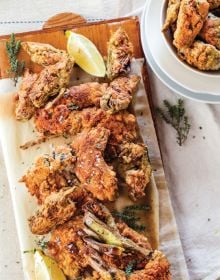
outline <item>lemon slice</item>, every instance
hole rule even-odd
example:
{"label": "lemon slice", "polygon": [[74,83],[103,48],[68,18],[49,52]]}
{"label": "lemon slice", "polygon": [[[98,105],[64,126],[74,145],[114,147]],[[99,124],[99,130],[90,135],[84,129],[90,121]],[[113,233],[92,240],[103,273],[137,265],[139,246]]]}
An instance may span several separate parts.
{"label": "lemon slice", "polygon": [[99,52],[96,47],[89,39],[82,35],[75,33],[71,31],[66,31],[66,35],[68,39],[67,46],[67,50],[70,56],[72,56],[77,64],[85,71],[90,74],[94,76],[100,77],[104,77],[106,72],[106,70],[103,58]]}
{"label": "lemon slice", "polygon": [[45,255],[44,254],[41,250],[36,250],[34,254],[35,266],[35,279],[38,280],[66,280],[66,278],[63,273],[61,269],[59,268],[57,263],[51,258]]}

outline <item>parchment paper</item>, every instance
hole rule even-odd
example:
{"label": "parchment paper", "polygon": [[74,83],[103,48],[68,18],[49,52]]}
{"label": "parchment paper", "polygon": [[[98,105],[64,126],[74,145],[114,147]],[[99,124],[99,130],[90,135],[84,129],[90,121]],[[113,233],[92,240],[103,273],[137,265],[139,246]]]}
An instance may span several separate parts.
{"label": "parchment paper", "polygon": [[[13,98],[15,89],[10,79],[0,80],[0,135],[11,192],[17,228],[20,243],[21,251],[28,250],[36,247],[35,238],[29,231],[27,220],[36,208],[35,200],[28,193],[23,184],[19,184],[18,181],[25,172],[32,164],[37,155],[44,153],[48,153],[51,145],[56,145],[70,142],[70,139],[60,138],[52,139],[47,142],[24,151],[19,148],[19,146],[29,140],[36,138],[36,134],[32,121],[22,123],[15,121],[14,114]],[[187,280],[188,276],[184,257],[171,204],[167,187],[163,179],[163,174],[160,174],[160,169],[155,172],[157,179],[161,177],[161,184],[159,184],[160,226],[160,248],[167,256],[171,263],[173,278],[174,280],[182,279]],[[153,158],[153,149],[151,152],[152,141],[156,141],[152,137],[153,124],[151,118],[147,99],[142,80],[135,98],[134,110],[137,117],[141,135],[145,142],[149,147],[150,156]],[[150,202],[153,207],[154,211],[151,215],[154,223],[154,235],[157,231],[158,213],[158,208],[157,191],[154,179],[153,177],[148,191],[151,195],[152,200]],[[23,265],[26,279],[34,280],[34,265],[32,254],[22,254]],[[91,77],[76,69],[74,77],[79,79],[84,82],[92,79]],[[137,74],[141,73],[143,61],[140,60],[132,63],[132,71]],[[117,208],[121,208],[124,203],[120,199],[116,204]]]}

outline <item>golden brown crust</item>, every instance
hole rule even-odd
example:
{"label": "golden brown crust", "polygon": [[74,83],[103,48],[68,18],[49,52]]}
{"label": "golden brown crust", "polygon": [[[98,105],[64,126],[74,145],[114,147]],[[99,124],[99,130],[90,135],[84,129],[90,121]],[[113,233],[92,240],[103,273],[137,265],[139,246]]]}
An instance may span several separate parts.
{"label": "golden brown crust", "polygon": [[187,61],[187,63],[201,70],[219,70],[220,68],[220,50],[218,50],[213,46],[209,44],[206,44],[200,41],[195,41],[191,47],[189,48],[183,49],[180,54],[180,55],[183,59]]}
{"label": "golden brown crust", "polygon": [[220,0],[208,0],[210,7],[210,9],[215,9],[219,7],[220,5]]}
{"label": "golden brown crust", "polygon": [[209,44],[213,45],[214,46],[218,49],[220,49],[220,18],[213,15],[214,14],[209,13],[208,17],[205,21],[202,29],[199,35],[201,38]]}
{"label": "golden brown crust", "polygon": [[75,169],[75,173],[83,185],[88,191],[92,193],[94,197],[100,200],[107,200],[111,201],[115,200],[117,191],[117,182],[116,175],[112,168],[106,164],[103,157],[103,153],[105,149],[109,135],[110,135],[110,131],[100,127],[92,129],[88,132],[83,132],[74,139],[72,146],[76,153],[77,157]]}
{"label": "golden brown crust", "polygon": [[167,11],[166,16],[165,22],[163,26],[162,31],[164,31],[168,30],[169,27],[176,23],[178,16],[180,5],[181,1],[179,0],[169,0],[168,3]]}
{"label": "golden brown crust", "polygon": [[129,40],[129,38],[127,34],[123,28],[118,28],[115,33],[113,33],[108,44],[108,50],[107,71],[107,75],[110,80],[111,80],[117,77],[122,74],[127,74],[130,70],[130,66],[131,60],[133,53],[133,46]]}
{"label": "golden brown crust", "polygon": [[174,34],[174,42],[173,42],[177,49],[180,50],[183,48],[191,46],[195,38],[199,33],[208,14],[209,9],[209,5],[207,1],[205,0],[182,0],[178,17],[176,30]]}

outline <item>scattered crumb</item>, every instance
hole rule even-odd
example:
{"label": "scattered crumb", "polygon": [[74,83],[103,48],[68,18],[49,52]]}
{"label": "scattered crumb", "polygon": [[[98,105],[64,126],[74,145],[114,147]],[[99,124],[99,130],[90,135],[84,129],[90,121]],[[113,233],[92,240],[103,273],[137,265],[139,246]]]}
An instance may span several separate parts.
{"label": "scattered crumb", "polygon": [[203,129],[202,126],[199,126],[199,129],[202,130]]}
{"label": "scattered crumb", "polygon": [[193,139],[197,137],[195,135],[191,137],[193,138]]}
{"label": "scattered crumb", "polygon": [[208,218],[208,222],[212,221],[210,220],[212,219]]}
{"label": "scattered crumb", "polygon": [[206,139],[205,135],[204,137],[203,135],[203,139]]}

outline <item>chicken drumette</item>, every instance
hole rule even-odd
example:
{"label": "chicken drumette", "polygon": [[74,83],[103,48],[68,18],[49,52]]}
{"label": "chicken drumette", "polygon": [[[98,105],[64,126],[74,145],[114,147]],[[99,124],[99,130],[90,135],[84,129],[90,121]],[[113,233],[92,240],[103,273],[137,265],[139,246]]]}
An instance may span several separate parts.
{"label": "chicken drumette", "polygon": [[209,44],[213,45],[215,47],[220,50],[220,18],[216,16],[211,13],[209,13],[208,17],[204,23],[203,27],[199,35],[201,38]]}

